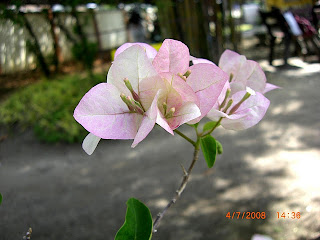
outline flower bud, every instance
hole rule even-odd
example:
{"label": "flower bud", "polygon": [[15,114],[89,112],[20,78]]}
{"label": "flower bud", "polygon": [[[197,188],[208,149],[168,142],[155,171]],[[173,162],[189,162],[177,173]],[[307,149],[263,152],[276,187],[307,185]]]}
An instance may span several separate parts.
{"label": "flower bud", "polygon": [[222,154],[223,153],[223,149],[222,144],[218,141],[216,139],[217,152],[218,154]]}

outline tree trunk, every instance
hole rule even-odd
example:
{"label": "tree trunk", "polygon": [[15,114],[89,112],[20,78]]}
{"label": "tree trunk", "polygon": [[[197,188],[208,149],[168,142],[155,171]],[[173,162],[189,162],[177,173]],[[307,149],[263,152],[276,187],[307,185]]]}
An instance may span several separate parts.
{"label": "tree trunk", "polygon": [[199,31],[199,42],[200,40],[199,49],[201,57],[213,60],[213,54],[214,56],[213,49],[213,44],[212,37],[210,33],[210,30],[209,25],[210,19],[208,13],[208,0],[204,0],[206,1],[200,1],[197,3],[198,7],[198,11]]}
{"label": "tree trunk", "polygon": [[238,51],[238,48],[236,35],[236,31],[233,17],[232,16],[232,0],[228,0],[227,2],[228,8],[227,7],[228,15],[228,23],[230,31],[230,39],[233,46],[233,50],[236,51]]}
{"label": "tree trunk", "polygon": [[96,15],[93,9],[90,10],[90,15],[91,15],[94,27],[96,39],[97,40],[98,48],[99,53],[100,53],[102,49],[102,45],[100,37],[100,33],[98,23],[96,17]]}
{"label": "tree trunk", "polygon": [[59,45],[59,41],[58,36],[56,33],[56,25],[54,19],[55,19],[55,15],[52,10],[52,6],[50,6],[50,7],[48,10],[48,18],[51,28],[50,28],[53,41],[54,53],[54,58],[55,72],[59,72],[60,63],[61,59],[61,49]]}
{"label": "tree trunk", "polygon": [[82,44],[82,46],[86,46],[87,44],[87,39],[82,28],[79,18],[78,13],[75,6],[72,6],[71,14],[72,16],[75,20],[76,26],[75,25],[75,30],[76,32],[79,37]]}
{"label": "tree trunk", "polygon": [[24,21],[24,25],[30,35],[32,40],[33,50],[36,56],[42,70],[46,77],[49,77],[50,75],[50,71],[43,55],[41,51],[40,45],[36,36],[32,28],[30,23],[25,14],[26,13],[20,12],[19,13]]}
{"label": "tree trunk", "polygon": [[[222,54],[223,50],[223,40],[222,21],[222,12],[220,6],[217,4],[216,0],[211,0],[211,2],[213,9],[213,20],[215,24],[215,29],[216,47],[216,51],[218,56],[220,56]],[[216,61],[220,58],[218,57],[219,58],[215,59]]]}
{"label": "tree trunk", "polygon": [[57,17],[57,25],[60,29],[65,35],[67,39],[71,42],[72,42],[73,45],[77,43],[77,41],[72,35],[69,30],[65,27],[63,23],[62,24],[59,18],[60,17]]}

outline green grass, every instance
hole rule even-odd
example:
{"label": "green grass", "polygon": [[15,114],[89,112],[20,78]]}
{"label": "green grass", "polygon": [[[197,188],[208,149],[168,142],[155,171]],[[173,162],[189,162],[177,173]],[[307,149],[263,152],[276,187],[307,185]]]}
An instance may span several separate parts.
{"label": "green grass", "polygon": [[44,80],[22,89],[14,93],[7,99],[0,103],[0,125],[8,129],[16,125],[23,129],[29,128],[33,128],[37,137],[41,140],[48,142],[81,142],[87,133],[87,131],[73,119],[73,112],[82,97],[90,88],[99,83],[105,81],[105,75],[95,75],[92,77],[81,77],[77,75],[70,75],[51,80]]}

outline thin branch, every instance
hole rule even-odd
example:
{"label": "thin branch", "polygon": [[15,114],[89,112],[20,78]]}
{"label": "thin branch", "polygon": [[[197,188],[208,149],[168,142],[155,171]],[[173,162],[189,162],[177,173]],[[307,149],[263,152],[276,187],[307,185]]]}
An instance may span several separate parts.
{"label": "thin branch", "polygon": [[196,147],[196,142],[195,142],[191,139],[181,132],[179,130],[175,129],[174,132],[181,136],[181,137],[185,139],[189,142],[195,147]]}
{"label": "thin branch", "polygon": [[153,227],[153,231],[154,233],[157,232],[157,228],[160,223],[161,220],[165,214],[168,209],[179,199],[187,184],[189,179],[189,177],[196,162],[197,162],[199,155],[199,141],[195,142],[197,143],[194,143],[195,148],[194,151],[193,159],[189,167],[188,171],[185,171],[184,169],[184,175],[181,183],[180,186],[176,192],[175,196],[172,199],[163,210],[163,211],[158,214],[157,217],[154,222]]}

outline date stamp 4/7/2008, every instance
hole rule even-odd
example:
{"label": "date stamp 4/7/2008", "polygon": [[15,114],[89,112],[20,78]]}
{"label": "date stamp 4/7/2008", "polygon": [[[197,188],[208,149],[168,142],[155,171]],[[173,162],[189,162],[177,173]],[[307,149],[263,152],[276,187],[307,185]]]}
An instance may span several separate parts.
{"label": "date stamp 4/7/2008", "polygon": [[229,212],[226,214],[226,218],[233,219],[266,219],[266,212],[252,212],[246,211],[248,212]]}
{"label": "date stamp 4/7/2008", "polygon": [[[226,218],[231,219],[266,219],[267,217],[267,216],[266,212],[244,211],[246,212],[227,212],[226,217]],[[276,217],[278,219],[300,219],[301,217],[301,216],[300,212],[277,212]]]}

